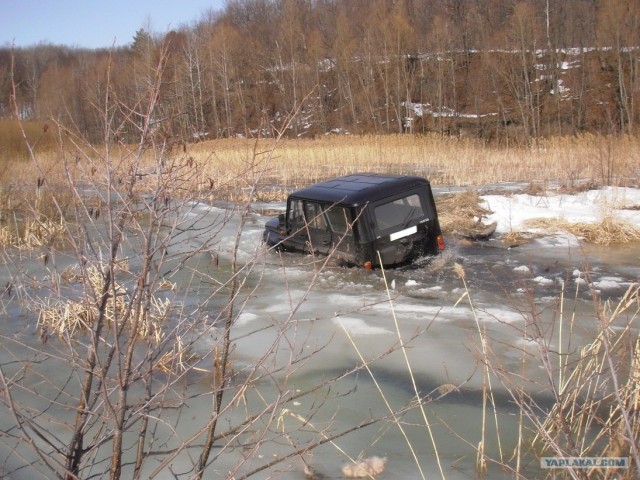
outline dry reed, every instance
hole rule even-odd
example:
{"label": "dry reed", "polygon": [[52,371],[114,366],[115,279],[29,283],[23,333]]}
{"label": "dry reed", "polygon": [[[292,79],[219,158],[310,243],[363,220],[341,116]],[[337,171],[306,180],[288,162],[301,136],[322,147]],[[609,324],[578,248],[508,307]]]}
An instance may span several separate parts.
{"label": "dry reed", "polygon": [[477,191],[469,190],[468,191],[457,194],[440,197],[436,199],[439,221],[443,232],[457,236],[467,236],[477,230],[485,227],[482,222],[483,218],[492,213],[482,206],[480,196]]}
{"label": "dry reed", "polygon": [[[613,309],[608,311],[603,307],[599,308],[600,328],[593,341],[579,349],[576,359],[564,366],[564,379],[559,386],[557,401],[537,429],[534,445],[541,448],[541,454],[558,453],[558,449],[567,445],[574,451],[567,451],[567,455],[623,457],[632,457],[638,459],[638,441],[640,433],[640,337],[633,326],[633,320],[638,318],[638,307],[640,300],[640,288],[633,284]],[[636,478],[637,465],[623,474],[605,478]]]}
{"label": "dry reed", "polygon": [[347,464],[342,467],[342,473],[347,478],[372,478],[384,471],[386,460],[386,458],[382,458],[375,456],[369,458],[358,460],[352,463]]}
{"label": "dry reed", "polygon": [[[45,340],[51,335],[62,337],[72,337],[78,332],[88,331],[100,315],[98,304],[102,294],[104,278],[101,266],[92,266],[87,269],[88,291],[85,299],[79,301],[67,299],[63,301],[54,301],[48,304],[38,305],[38,327],[41,337]],[[164,337],[163,326],[170,312],[172,306],[170,300],[151,297],[148,312],[143,312],[137,322],[131,321],[130,313],[127,307],[128,295],[124,288],[116,284],[113,288],[114,292],[108,302],[104,315],[108,325],[114,324],[131,326],[137,324],[137,331],[131,332],[142,338],[151,338],[157,343],[161,342]],[[81,273],[68,270],[62,273],[60,277],[70,283],[83,279]]]}
{"label": "dry reed", "polygon": [[[429,178],[435,184],[458,185],[475,185],[514,181],[544,184],[548,181],[558,181],[569,189],[585,182],[593,184],[639,185],[640,173],[637,168],[640,139],[633,137],[612,138],[587,135],[579,137],[548,139],[536,149],[490,147],[477,140],[435,136],[390,135],[386,136],[329,136],[312,139],[284,139],[279,141],[274,154],[270,154],[275,143],[270,139],[226,139],[203,142],[172,149],[168,154],[183,164],[196,167],[200,170],[188,189],[219,198],[238,199],[253,182],[255,173],[268,162],[265,175],[261,178],[257,194],[267,201],[283,199],[290,190],[336,176],[362,171],[420,175]],[[65,178],[65,167],[73,178],[81,175],[104,178],[97,156],[106,155],[122,159],[133,158],[134,150],[122,145],[102,152],[99,148],[91,152],[37,148],[36,156],[51,185]],[[33,184],[40,174],[11,157],[0,156],[6,177],[19,184]],[[142,167],[154,165],[157,160],[149,150],[144,157]],[[615,169],[603,175],[603,163],[610,162],[610,157],[615,159]],[[122,161],[120,165],[124,173],[128,167],[128,161]],[[603,151],[607,152],[608,158],[603,158]]]}
{"label": "dry reed", "polygon": [[[424,175],[437,184],[473,185],[507,181],[540,182],[559,180],[568,186],[582,178],[602,183],[600,162],[603,142],[611,141],[613,155],[617,160],[617,183],[626,183],[631,178],[638,182],[637,161],[638,140],[632,137],[624,137],[614,140],[591,136],[553,139],[546,142],[538,149],[501,149],[488,147],[479,141],[434,136],[418,136],[397,135],[393,136],[332,136],[309,140],[283,140],[278,146],[275,157],[270,161],[269,172],[272,181],[277,184],[294,187],[313,183],[329,177],[362,171],[385,172]],[[196,158],[207,158],[205,175],[221,174],[220,169],[238,172],[246,167],[249,154],[248,145],[252,140],[232,140],[205,142],[191,147],[191,154]],[[268,151],[270,142],[264,140],[258,150]],[[227,172],[227,177],[232,178],[233,174]]]}
{"label": "dry reed", "polygon": [[608,245],[614,243],[628,243],[636,241],[640,241],[640,228],[611,216],[605,216],[599,223],[588,223],[580,222],[572,223],[562,219],[554,218],[532,219],[525,223],[529,227],[542,229],[546,232],[551,233],[562,231],[570,233],[584,239],[586,242],[604,245]]}

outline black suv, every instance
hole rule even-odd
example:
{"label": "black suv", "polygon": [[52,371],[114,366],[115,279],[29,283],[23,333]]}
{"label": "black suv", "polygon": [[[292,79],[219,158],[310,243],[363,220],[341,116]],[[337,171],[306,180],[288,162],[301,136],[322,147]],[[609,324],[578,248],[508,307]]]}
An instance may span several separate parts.
{"label": "black suv", "polygon": [[263,238],[266,244],[283,250],[336,255],[342,263],[370,268],[381,266],[396,266],[408,263],[423,255],[435,255],[445,248],[429,180],[415,176],[368,174],[363,173],[349,175],[319,183],[292,193],[288,198],[286,213],[266,222]]}

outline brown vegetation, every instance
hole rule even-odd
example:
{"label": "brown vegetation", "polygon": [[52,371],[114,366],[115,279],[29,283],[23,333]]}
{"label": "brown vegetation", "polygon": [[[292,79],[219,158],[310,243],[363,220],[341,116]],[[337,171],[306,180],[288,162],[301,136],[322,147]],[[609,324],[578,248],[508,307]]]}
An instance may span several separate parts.
{"label": "brown vegetation", "polygon": [[627,243],[640,241],[640,227],[619,220],[611,216],[607,216],[597,223],[588,223],[580,222],[574,223],[559,219],[537,219],[527,222],[529,227],[536,228],[540,228],[549,233],[560,231],[568,232],[584,239],[588,242],[604,245],[608,245],[614,243]]}
{"label": "brown vegetation", "polygon": [[481,201],[480,196],[476,191],[470,190],[463,193],[445,196],[436,200],[440,224],[443,232],[457,237],[468,238],[473,238],[474,234],[479,234],[487,230],[487,226],[483,222],[483,218],[492,212],[481,206]]}
{"label": "brown vegetation", "polygon": [[[434,185],[479,185],[503,182],[528,182],[541,188],[550,181],[560,182],[563,188],[573,190],[585,185],[605,185],[637,186],[640,181],[640,142],[636,137],[626,136],[613,138],[587,135],[575,138],[556,138],[543,142],[538,149],[514,148],[491,148],[478,141],[431,136],[382,135],[378,136],[334,136],[308,140],[280,140],[275,155],[267,156],[274,144],[269,138],[261,140],[233,139],[209,141],[174,149],[176,160],[190,169],[198,165],[198,175],[193,178],[192,191],[199,191],[205,197],[241,199],[243,190],[250,187],[256,179],[254,169],[261,165],[266,167],[258,180],[258,197],[266,201],[283,200],[288,191],[335,176],[362,171],[414,174],[428,177]],[[40,168],[14,161],[14,155],[0,155],[5,184],[37,186],[38,178],[52,185],[65,179],[67,169],[71,175],[80,175],[86,172],[97,178],[104,176],[99,159],[107,155],[132,156],[135,148],[124,145],[112,145],[91,150],[35,149]],[[153,162],[153,154],[150,150],[142,159],[149,169]],[[127,167],[125,163],[121,167],[123,176]],[[141,179],[141,185],[145,184],[146,177]]]}
{"label": "brown vegetation", "polygon": [[385,468],[386,458],[382,458],[376,456],[352,462],[342,467],[342,474],[347,478],[372,478],[382,473]]}
{"label": "brown vegetation", "polygon": [[[428,177],[434,185],[453,185],[462,186],[517,182],[528,183],[527,194],[545,193],[552,181],[563,192],[573,192],[604,185],[638,186],[640,182],[639,158],[640,140],[634,136],[606,137],[587,135],[576,138],[554,138],[542,142],[539,149],[513,148],[492,148],[477,140],[446,138],[435,136],[380,135],[376,136],[333,136],[314,139],[279,139],[276,153],[270,154],[275,144],[273,140],[223,139],[168,149],[175,167],[195,172],[181,188],[170,193],[175,197],[195,196],[207,200],[247,201],[249,194],[254,201],[283,201],[292,190],[335,176],[362,171],[415,174]],[[95,148],[54,148],[48,143],[36,143],[33,149],[37,164],[5,159],[4,184],[0,189],[0,242],[4,245],[28,246],[55,241],[57,222],[70,213],[70,200],[64,186],[70,180],[75,181],[87,176],[102,184],[107,178],[103,159],[109,156],[129,158],[135,154],[134,147],[122,144]],[[446,195],[436,198],[444,232],[463,237],[482,236],[488,230],[483,220],[489,213],[479,205],[479,194],[472,189],[461,195]],[[546,223],[546,227],[571,231],[593,242],[632,241],[638,237],[633,227],[610,221],[598,226],[563,225]],[[142,152],[136,192],[142,194],[153,188],[155,155],[152,148]],[[117,179],[126,178],[129,165],[126,160],[110,166]],[[102,207],[95,198],[89,206],[89,215],[99,215]],[[520,243],[524,240],[519,232],[511,232],[505,240],[509,243]],[[51,192],[58,186],[55,205],[51,201]],[[64,142],[70,143],[73,139],[67,131]],[[39,198],[34,212],[33,198]]]}
{"label": "brown vegetation", "polygon": [[[188,142],[231,137],[277,136],[280,131],[293,138],[348,132],[352,134],[430,133],[477,138],[492,144],[529,146],[553,135],[636,133],[640,119],[638,61],[640,6],[637,2],[568,0],[557,2],[495,0],[491,2],[435,1],[348,0],[315,2],[295,0],[230,1],[222,12],[206,12],[194,25],[160,35],[140,28],[128,47],[90,51],[49,45],[0,50],[0,118],[10,116],[11,78],[13,73],[20,118],[37,121],[52,118],[74,125],[92,142],[104,142],[98,112],[105,108],[104,77],[110,71],[112,93],[121,103],[143,105],[150,100],[140,94],[152,80],[157,59],[166,57],[167,67],[162,73],[157,115],[153,120],[154,134]],[[140,138],[135,125],[127,122],[125,109],[112,111],[113,135],[129,143]],[[296,110],[300,114],[285,127],[285,119]]]}
{"label": "brown vegetation", "polygon": [[[553,179],[570,188],[582,182],[627,185],[638,183],[638,140],[630,132],[637,119],[632,108],[635,92],[624,37],[612,37],[606,25],[628,26],[624,20],[636,18],[633,2],[625,11],[615,2],[603,4],[597,24],[604,40],[619,39],[617,50],[597,49],[619,99],[588,115],[590,101],[612,101],[611,91],[585,93],[576,100],[575,125],[604,113],[611,136],[543,137],[542,92],[534,89],[535,58],[527,49],[536,43],[534,3],[493,2],[486,12],[481,3],[469,14],[457,2],[433,3],[442,16],[401,15],[407,9],[420,13],[413,2],[378,2],[367,10],[378,20],[361,26],[378,58],[364,56],[348,33],[363,16],[348,15],[359,2],[229,2],[228,16],[211,17],[192,31],[173,33],[164,47],[142,32],[131,49],[87,55],[85,63],[58,54],[54,63],[30,53],[61,53],[47,48],[24,51],[31,76],[13,77],[12,115],[17,119],[51,117],[47,129],[40,123],[3,124],[9,138],[22,137],[26,150],[11,139],[2,155],[1,261],[7,280],[0,303],[3,312],[33,311],[47,346],[34,344],[29,332],[1,332],[0,405],[5,423],[1,446],[11,456],[3,462],[2,473],[67,478],[207,478],[220,472],[235,478],[257,477],[289,470],[295,460],[373,423],[400,429],[413,453],[405,427],[425,429],[441,474],[445,478],[426,406],[433,399],[419,390],[407,354],[412,341],[401,336],[388,283],[382,271],[396,332],[388,349],[375,358],[365,357],[350,337],[359,359],[348,371],[329,372],[315,385],[299,386],[294,375],[328,345],[311,342],[298,315],[328,262],[315,262],[306,285],[295,285],[282,264],[286,307],[263,323],[238,332],[239,314],[257,298],[265,265],[264,249],[239,259],[244,224],[251,217],[252,199],[282,198],[286,190],[342,173],[365,170],[423,174],[439,184],[475,184],[512,180],[532,182],[532,189]],[[563,325],[565,310],[548,326],[533,297],[523,323],[501,325],[501,329],[516,328],[514,339],[535,343],[536,350],[517,347],[523,365],[544,366],[545,382],[534,387],[553,397],[552,407],[542,411],[524,376],[501,363],[511,359],[494,355],[491,335],[475,307],[463,267],[455,266],[465,290],[455,306],[467,301],[478,331],[470,330],[465,340],[477,344],[478,373],[482,376],[482,416],[480,441],[463,439],[477,451],[477,476],[490,475],[493,464],[521,479],[526,442],[537,436],[534,448],[560,456],[609,453],[630,456],[636,465],[625,474],[632,479],[640,462],[638,447],[638,287],[634,284],[612,312],[601,305],[593,291],[598,325],[595,340],[579,350],[573,338],[555,340],[578,331],[577,310],[571,314],[571,325]],[[492,90],[512,100],[500,113],[523,147],[487,145],[486,139],[435,136],[374,135],[282,140],[283,131],[301,133],[305,127],[289,116],[273,128],[279,112],[297,110],[312,85],[322,85],[318,102],[321,134],[337,124],[386,133],[402,118],[398,106],[421,82],[406,73],[401,43],[412,36],[413,22],[426,22],[429,41],[453,67],[445,72],[439,57],[422,57],[410,68],[438,75],[419,101],[461,111],[465,107],[451,81],[465,66],[460,51],[500,72],[499,65],[464,42],[464,36],[448,43],[446,13],[478,38],[493,33],[481,46],[516,45],[507,74]],[[376,378],[370,366],[395,352],[403,352],[413,388],[411,401],[380,411],[366,410],[358,423],[343,425],[324,407],[343,395],[337,383],[357,372]],[[501,435],[493,392],[497,378],[519,408],[519,430],[512,455],[492,454],[486,446]],[[323,51],[303,68],[303,51],[293,49],[303,31],[310,34],[307,50],[315,51],[335,35],[333,65],[325,72],[318,67]],[[229,239],[230,214],[212,215],[192,207],[206,197],[240,199]],[[241,128],[248,136],[259,126],[279,140],[218,139],[189,145],[183,140],[193,131],[228,137]],[[344,473],[368,477],[383,472],[385,459],[372,456],[355,463],[342,449],[338,451],[351,462]],[[251,335],[264,351],[234,371],[237,342]],[[280,31],[278,56],[244,57],[264,53],[255,39],[270,39],[271,25],[290,26]],[[459,213],[481,217],[475,193],[448,200]],[[297,10],[315,5],[322,30],[292,28],[309,19]],[[57,92],[79,91],[82,98],[74,103],[45,93],[57,85]],[[562,31],[556,24],[544,37],[553,47]],[[471,13],[488,24],[472,32]],[[443,396],[460,390],[460,384],[434,390]],[[457,129],[435,115],[435,129]],[[217,261],[222,239],[228,245],[223,265]],[[593,20],[594,10],[578,10],[580,20]],[[553,124],[561,131],[567,118],[559,114]],[[52,371],[62,372],[60,385],[46,375]],[[433,323],[429,321],[411,335],[421,336]],[[0,86],[4,92],[7,70],[0,70]],[[193,431],[181,430],[194,415]],[[196,388],[206,373],[206,391]],[[370,307],[364,299],[357,312]]]}

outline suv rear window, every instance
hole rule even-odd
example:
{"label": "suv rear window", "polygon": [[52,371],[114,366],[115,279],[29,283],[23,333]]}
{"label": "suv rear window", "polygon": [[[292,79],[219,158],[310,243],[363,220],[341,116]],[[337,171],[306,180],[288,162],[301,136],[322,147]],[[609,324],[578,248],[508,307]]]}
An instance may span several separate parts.
{"label": "suv rear window", "polygon": [[416,193],[393,200],[379,205],[374,208],[374,216],[378,230],[382,231],[396,227],[402,227],[407,225],[411,220],[424,217],[425,213],[420,196]]}

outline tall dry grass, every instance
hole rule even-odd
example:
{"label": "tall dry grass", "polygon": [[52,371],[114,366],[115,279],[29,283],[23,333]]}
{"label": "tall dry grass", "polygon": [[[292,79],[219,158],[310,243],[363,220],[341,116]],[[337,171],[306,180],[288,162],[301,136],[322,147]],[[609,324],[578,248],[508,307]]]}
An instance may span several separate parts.
{"label": "tall dry grass", "polygon": [[[640,185],[640,139],[631,136],[607,137],[589,135],[567,138],[555,138],[543,141],[538,149],[490,147],[479,140],[436,136],[389,135],[385,136],[329,136],[312,139],[281,139],[260,182],[257,198],[267,201],[283,199],[290,190],[332,177],[355,172],[377,172],[422,175],[437,185],[477,185],[501,182],[558,182],[569,187],[584,181],[600,184],[632,186]],[[272,139],[222,139],[187,145],[174,144],[174,153],[179,162],[202,165],[201,173],[190,188],[208,195],[235,200],[242,197],[242,191],[253,185],[254,173],[275,145]],[[94,160],[107,155],[127,159],[128,145],[101,146],[92,151],[73,147],[73,141],[64,132],[56,138],[49,132],[43,132],[42,126],[33,125],[33,136],[39,132],[48,139],[36,144],[35,153],[41,166],[40,172],[20,161],[22,157],[17,147],[0,147],[0,161],[3,183],[34,184],[44,171],[48,182],[61,181],[70,164],[77,170],[90,170],[100,163]],[[154,161],[151,148],[147,154],[149,167]],[[98,167],[92,174],[102,175]],[[124,173],[128,166],[121,164]],[[0,131],[7,127],[0,124]]]}
{"label": "tall dry grass", "polygon": [[[153,137],[141,163],[140,179],[136,186],[140,194],[153,187],[154,149],[158,142],[168,142],[172,161],[198,172],[183,187],[182,193],[210,200],[244,201],[250,192],[254,201],[283,201],[291,191],[328,178],[355,172],[378,172],[422,175],[428,178],[436,185],[478,185],[505,182],[526,182],[544,190],[549,182],[557,182],[571,191],[580,187],[606,184],[632,186],[640,186],[640,139],[632,136],[610,137],[587,135],[580,137],[548,139],[536,149],[490,147],[477,140],[435,136],[392,135],[388,136],[329,136],[313,139],[280,139],[276,147],[273,139],[222,139],[193,144],[172,143],[167,137]],[[101,166],[109,163],[124,179],[136,154],[135,146],[120,144],[87,147],[86,142],[61,128],[34,123],[26,124],[25,133],[34,144],[34,154],[39,166],[23,161],[18,146],[23,134],[6,121],[0,125],[0,140],[11,139],[0,150],[0,229],[0,244],[23,244],[26,233],[16,230],[15,212],[28,205],[44,181],[54,192],[71,180],[90,177],[98,183],[109,176]],[[460,223],[459,211],[452,216],[443,208],[441,221],[446,231],[450,231],[448,221]],[[58,207],[43,217],[58,220]],[[44,199],[40,204],[42,214],[50,203]],[[103,161],[110,156],[120,161],[111,163]],[[481,217],[483,212],[475,212],[470,218]],[[255,173],[264,171],[258,180]]]}
{"label": "tall dry grass", "polygon": [[611,216],[605,216],[602,220],[596,223],[592,223],[582,222],[572,223],[562,219],[533,219],[527,222],[528,226],[542,229],[547,232],[552,233],[560,231],[568,232],[581,238],[583,238],[588,242],[603,245],[609,245],[613,243],[627,243],[640,241],[640,229],[634,225]]}
{"label": "tall dry grass", "polygon": [[[26,161],[30,159],[29,152],[18,124],[14,121],[6,119],[0,119],[0,165],[6,165],[15,161]],[[34,145],[41,150],[57,150],[57,143],[55,133],[51,130],[48,123],[40,121],[27,121],[22,123],[25,134],[30,144]]]}
{"label": "tall dry grass", "polygon": [[[282,140],[270,165],[270,180],[276,184],[297,187],[342,174],[364,171],[418,174],[428,177],[434,184],[473,185],[501,182],[559,181],[569,185],[582,180],[620,185],[638,184],[640,176],[640,141],[633,137],[614,138],[593,136],[551,139],[543,143],[539,149],[509,149],[489,147],[477,140],[423,136],[398,135],[394,136],[332,136],[309,140]],[[194,158],[205,159],[208,168],[205,173],[213,178],[221,176],[230,179],[247,167],[251,141],[234,139],[208,142],[192,146],[190,150]],[[269,143],[266,139],[262,148],[266,150]]]}

